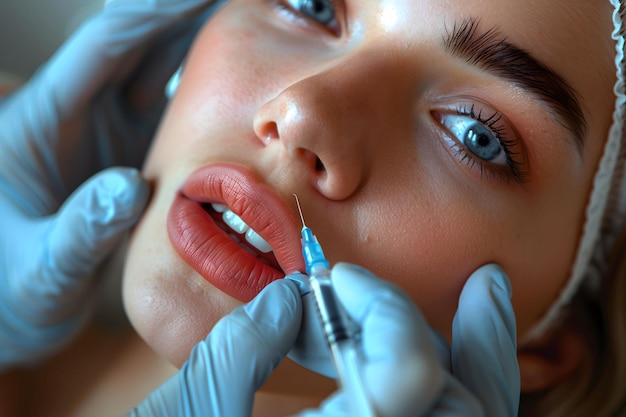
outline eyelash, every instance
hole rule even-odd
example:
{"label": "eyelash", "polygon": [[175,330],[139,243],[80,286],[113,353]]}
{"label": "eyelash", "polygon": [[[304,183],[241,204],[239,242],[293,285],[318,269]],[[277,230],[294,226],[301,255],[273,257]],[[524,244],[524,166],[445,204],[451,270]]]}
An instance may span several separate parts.
{"label": "eyelash", "polygon": [[321,27],[325,30],[330,31],[332,35],[337,36],[341,34],[341,25],[338,19],[337,4],[337,0],[326,0],[334,12],[334,17],[330,23],[323,23],[315,20],[311,17],[300,11],[290,4],[290,0],[281,0],[277,2],[277,7],[281,12],[288,13],[290,18],[294,19],[295,22],[302,25],[310,25],[312,24],[318,27]]}
{"label": "eyelash", "polygon": [[[477,114],[475,104],[459,106],[456,110],[456,115],[460,116],[469,117],[479,123],[490,131],[498,141],[504,155],[508,169],[474,155],[466,146],[456,139],[451,139],[456,143],[449,146],[458,159],[470,167],[479,166],[481,177],[486,172],[507,181],[512,178],[520,184],[528,183],[528,172],[523,168],[525,164],[518,161],[519,155],[523,155],[523,151],[516,151],[515,148],[519,148],[520,144],[517,139],[509,138],[508,131],[506,124],[502,122],[503,115],[495,110],[490,116],[485,118],[481,109]],[[322,27],[337,37],[341,32],[341,26],[338,20],[337,0],[326,0],[333,11],[333,17],[329,24],[318,21],[301,11],[291,4],[291,0],[278,0],[276,6],[280,12],[285,13],[299,25],[308,26],[312,24],[318,27]],[[441,125],[446,128],[442,120],[443,115],[438,112],[433,112],[439,114],[438,120]]]}
{"label": "eyelash", "polygon": [[[477,163],[480,169],[481,179],[485,172],[499,177],[507,181],[512,178],[518,183],[523,184],[528,183],[528,173],[524,166],[524,161],[519,161],[520,155],[524,155],[522,151],[518,150],[521,146],[518,139],[509,137],[509,130],[506,125],[502,120],[503,116],[500,112],[494,111],[485,117],[482,109],[477,111],[475,103],[470,105],[466,104],[459,107],[454,111],[456,115],[470,118],[476,121],[488,129],[495,137],[498,141],[504,154],[508,170],[504,170],[502,165],[498,165],[482,159],[473,153],[462,143],[456,139],[452,139],[455,143],[449,146],[460,161],[473,168]],[[440,116],[436,117],[441,125],[448,130],[442,120],[443,116],[442,112],[434,112]]]}

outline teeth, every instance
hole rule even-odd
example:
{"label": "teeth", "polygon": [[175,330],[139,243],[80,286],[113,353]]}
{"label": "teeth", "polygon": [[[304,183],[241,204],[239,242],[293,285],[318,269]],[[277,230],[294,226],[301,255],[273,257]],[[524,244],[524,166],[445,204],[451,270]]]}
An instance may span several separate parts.
{"label": "teeth", "polygon": [[238,216],[230,210],[226,210],[222,215],[223,221],[232,229],[236,232],[240,234],[244,234],[250,227]]}
{"label": "teeth", "polygon": [[237,215],[230,210],[226,206],[219,204],[212,204],[212,208],[217,212],[222,213],[222,219],[232,230],[240,234],[244,234],[247,242],[261,252],[266,253],[272,252],[272,248],[257,232],[252,229]]}
{"label": "teeth", "polygon": [[227,206],[222,204],[217,204],[212,204],[211,205],[213,209],[214,210],[219,213],[223,213],[227,210],[228,210]]}
{"label": "teeth", "polygon": [[263,253],[267,253],[272,252],[272,248],[260,235],[250,228],[246,231],[245,238],[247,242]]}

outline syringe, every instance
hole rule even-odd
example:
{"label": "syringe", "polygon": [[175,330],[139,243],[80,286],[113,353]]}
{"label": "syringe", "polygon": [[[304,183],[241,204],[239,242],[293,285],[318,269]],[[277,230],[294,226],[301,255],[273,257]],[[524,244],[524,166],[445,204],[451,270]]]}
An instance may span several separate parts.
{"label": "syringe", "polygon": [[303,226],[301,233],[302,251],[311,288],[319,318],[337,371],[340,389],[348,393],[352,415],[360,417],[375,417],[376,413],[366,392],[361,375],[355,342],[350,326],[348,318],[337,298],[331,283],[329,264],[315,235],[305,224],[298,198],[294,193]]}

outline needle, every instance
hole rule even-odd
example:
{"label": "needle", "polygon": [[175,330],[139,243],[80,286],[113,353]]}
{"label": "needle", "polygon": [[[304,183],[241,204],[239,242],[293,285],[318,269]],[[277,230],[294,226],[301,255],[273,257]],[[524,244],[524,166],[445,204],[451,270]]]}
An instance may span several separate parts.
{"label": "needle", "polygon": [[319,319],[329,346],[339,379],[340,386],[348,393],[351,408],[353,415],[361,417],[375,417],[376,413],[367,394],[360,372],[359,362],[353,334],[350,328],[350,321],[336,295],[330,277],[329,264],[316,237],[311,230],[305,223],[298,197],[294,194],[303,226],[301,233],[302,251],[313,297],[315,301]]}

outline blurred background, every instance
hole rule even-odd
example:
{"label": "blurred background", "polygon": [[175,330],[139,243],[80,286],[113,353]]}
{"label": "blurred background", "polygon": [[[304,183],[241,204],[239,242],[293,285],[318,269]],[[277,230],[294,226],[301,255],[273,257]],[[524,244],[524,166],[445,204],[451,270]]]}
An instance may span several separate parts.
{"label": "blurred background", "polygon": [[24,81],[44,62],[50,57],[53,53],[84,19],[102,7],[104,0],[0,0],[0,74],[0,79],[13,78]]}

